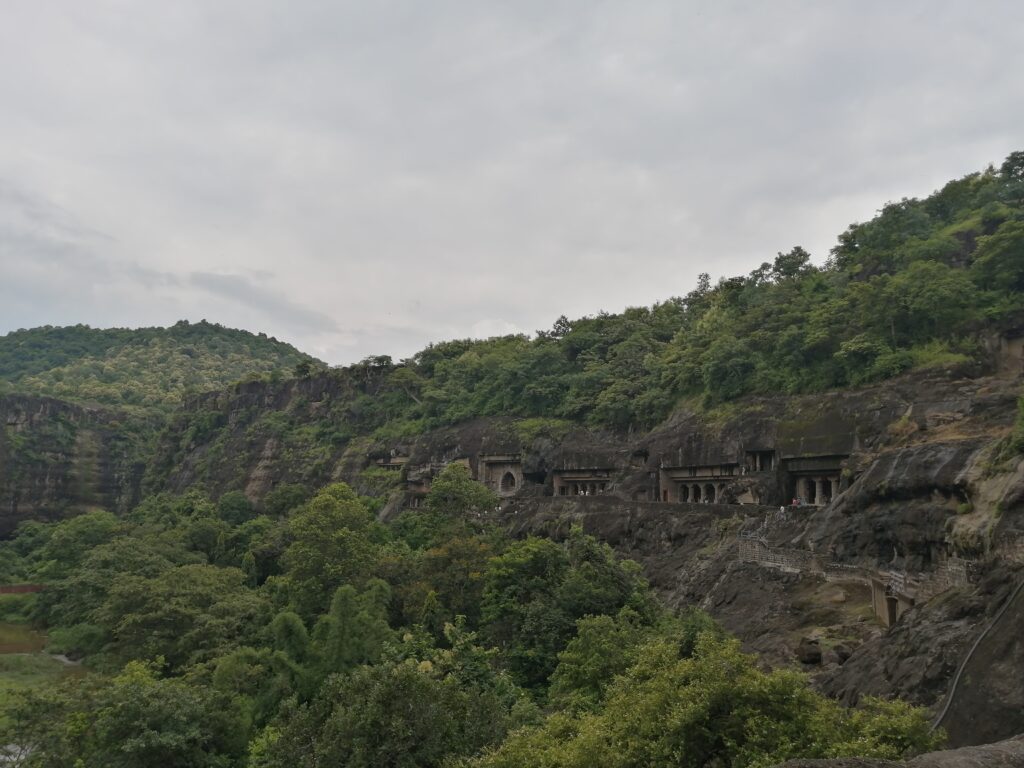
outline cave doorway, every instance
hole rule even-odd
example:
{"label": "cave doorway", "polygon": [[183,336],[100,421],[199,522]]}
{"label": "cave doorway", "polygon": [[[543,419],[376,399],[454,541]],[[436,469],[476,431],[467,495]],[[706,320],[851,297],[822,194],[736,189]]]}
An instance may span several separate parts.
{"label": "cave doorway", "polygon": [[707,484],[704,489],[704,496],[707,503],[714,503],[716,499],[716,491],[715,486],[711,484]]}
{"label": "cave doorway", "polygon": [[689,486],[684,484],[679,487],[680,502],[688,502],[690,494]]}
{"label": "cave doorway", "polygon": [[891,627],[895,624],[898,618],[898,601],[896,597],[886,596],[885,600],[886,616],[886,626]]}
{"label": "cave doorway", "polygon": [[503,476],[500,482],[500,488],[502,492],[509,493],[514,492],[516,488],[516,478],[512,472],[506,472]]}
{"label": "cave doorway", "polygon": [[693,485],[693,502],[698,503],[701,501],[701,487],[698,485]]}

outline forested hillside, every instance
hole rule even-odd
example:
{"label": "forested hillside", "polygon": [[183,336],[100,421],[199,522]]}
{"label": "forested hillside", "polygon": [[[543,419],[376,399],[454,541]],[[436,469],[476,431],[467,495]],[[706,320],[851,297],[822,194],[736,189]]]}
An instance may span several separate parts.
{"label": "forested hillside", "polygon": [[458,341],[432,345],[391,375],[391,390],[407,394],[405,417],[433,425],[493,414],[562,417],[610,428],[649,427],[661,421],[681,399],[728,400],[747,394],[807,392],[880,380],[913,368],[979,362],[987,357],[979,342],[979,330],[1018,320],[1024,307],[1024,152],[1015,152],[997,170],[993,168],[950,182],[926,199],[906,199],[885,205],[872,221],[852,224],[839,238],[824,266],[815,266],[799,246],[743,276],[723,279],[713,286],[705,277],[693,292],[653,306],[574,320],[563,318],[532,340],[517,335],[483,342]]}
{"label": "forested hillside", "polygon": [[198,401],[178,415],[165,452],[174,460],[181,445],[212,438],[211,457],[223,448],[225,420],[245,421],[252,440],[272,436],[312,468],[357,436],[371,435],[388,441],[487,416],[575,423],[618,431],[654,428],[680,406],[710,409],[745,396],[809,393],[879,381],[910,370],[934,367],[974,374],[991,371],[995,358],[988,344],[1004,330],[1024,327],[1024,152],[1016,152],[1001,165],[948,183],[930,197],[887,204],[872,221],[854,224],[841,234],[826,263],[817,267],[802,248],[794,248],[744,276],[723,279],[713,286],[706,277],[689,294],[648,307],[575,319],[559,318],[550,331],[480,340],[457,340],[434,344],[401,363],[381,355],[319,376],[299,398],[280,391],[263,395],[290,401],[287,411],[248,409],[245,414],[229,413],[223,402]]}
{"label": "forested hillside", "polygon": [[148,498],[123,520],[101,510],[55,524],[29,524],[0,548],[0,578],[46,581],[48,590],[0,603],[9,615],[18,610],[49,626],[51,649],[87,659],[89,675],[0,701],[0,743],[22,747],[25,766],[247,766],[251,768],[335,766],[479,766],[703,765],[768,766],[787,758],[856,755],[896,758],[934,747],[942,735],[929,733],[927,714],[897,702],[868,701],[850,711],[814,692],[803,675],[788,671],[765,672],[705,615],[695,610],[676,617],[659,604],[634,563],[618,559],[608,547],[576,530],[562,543],[531,537],[517,542],[479,519],[498,499],[454,464],[435,481],[425,507],[384,526],[345,484],[331,485],[304,502],[302,489],[282,489],[260,515],[241,494],[227,494],[214,503],[198,493]]}
{"label": "forested hillside", "polygon": [[163,410],[179,402],[185,393],[220,388],[244,378],[265,374],[290,375],[298,363],[313,361],[309,356],[276,339],[201,321],[195,324],[182,321],[169,328],[97,329],[85,325],[18,330],[0,338],[0,392],[13,391],[52,396],[67,401]]}

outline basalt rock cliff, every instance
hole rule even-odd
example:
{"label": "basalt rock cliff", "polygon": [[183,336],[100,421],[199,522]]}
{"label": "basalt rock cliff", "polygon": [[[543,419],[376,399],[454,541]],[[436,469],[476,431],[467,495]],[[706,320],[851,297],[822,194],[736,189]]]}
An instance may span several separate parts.
{"label": "basalt rock cliff", "polygon": [[128,425],[115,414],[101,409],[81,407],[51,398],[16,395],[0,395],[0,536],[7,536],[24,520],[52,520],[94,508],[122,511],[130,507],[137,498],[142,471],[138,437]]}
{"label": "basalt rock cliff", "polygon": [[897,762],[856,758],[844,758],[820,760],[810,759],[789,760],[781,768],[1017,768],[1024,766],[1024,736],[982,746],[940,751],[921,755],[906,762]]}

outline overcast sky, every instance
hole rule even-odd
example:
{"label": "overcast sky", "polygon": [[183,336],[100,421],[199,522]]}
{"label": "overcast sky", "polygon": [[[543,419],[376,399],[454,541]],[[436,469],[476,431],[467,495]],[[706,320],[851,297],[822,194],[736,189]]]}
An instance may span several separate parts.
{"label": "overcast sky", "polygon": [[744,273],[799,243],[822,261],[840,231],[892,199],[921,195],[1024,147],[1024,2],[748,2],[485,0],[288,0],[4,0],[0,13],[0,332],[45,324],[156,325],[203,318],[276,336],[332,363],[352,362],[370,354],[410,355],[431,340],[548,329],[560,313],[573,317],[684,295],[702,270],[716,278]]}

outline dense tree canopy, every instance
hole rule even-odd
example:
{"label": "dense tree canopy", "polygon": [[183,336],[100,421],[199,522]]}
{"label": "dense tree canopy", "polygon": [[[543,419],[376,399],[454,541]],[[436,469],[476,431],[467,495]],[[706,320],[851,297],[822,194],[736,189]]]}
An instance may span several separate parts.
{"label": "dense tree canopy", "polygon": [[249,376],[275,373],[280,376],[291,375],[297,364],[316,362],[287,344],[272,338],[204,322],[193,324],[182,321],[169,328],[97,329],[85,325],[18,330],[0,337],[0,393],[6,389],[48,395],[71,401],[146,409],[162,408],[177,404],[185,393],[217,389]]}
{"label": "dense tree canopy", "polygon": [[494,505],[494,496],[459,470],[448,471],[423,510],[409,510],[388,526],[378,522],[350,487],[332,484],[275,516],[259,515],[236,493],[212,501],[197,491],[148,498],[122,520],[100,510],[57,523],[28,523],[0,551],[11,577],[48,583],[46,592],[25,596],[23,607],[50,631],[51,649],[84,659],[88,675],[0,700],[0,744],[18,744],[13,765],[147,767],[152,765],[284,768],[327,765],[397,766],[767,765],[787,757],[859,754],[898,758],[936,744],[921,710],[873,701],[860,710],[848,711],[814,693],[803,676],[787,671],[765,673],[706,615],[696,610],[677,617],[657,602],[635,565],[577,529],[560,542],[535,538],[513,541],[478,514]]}

